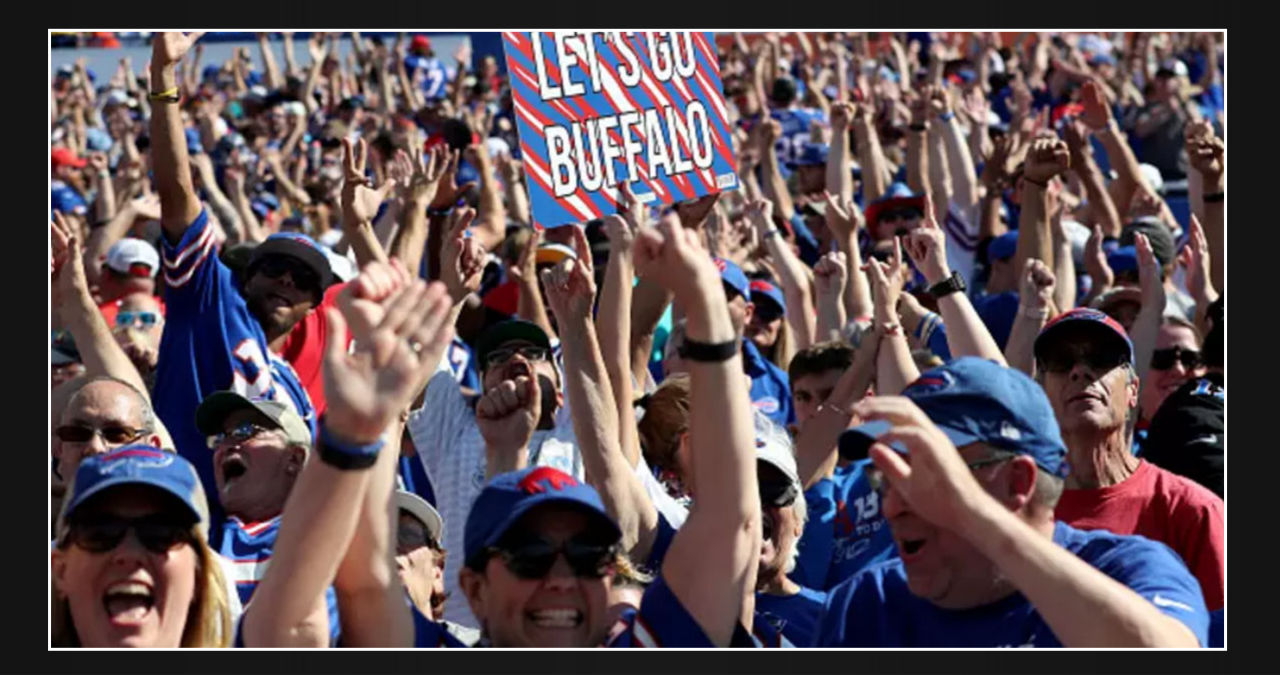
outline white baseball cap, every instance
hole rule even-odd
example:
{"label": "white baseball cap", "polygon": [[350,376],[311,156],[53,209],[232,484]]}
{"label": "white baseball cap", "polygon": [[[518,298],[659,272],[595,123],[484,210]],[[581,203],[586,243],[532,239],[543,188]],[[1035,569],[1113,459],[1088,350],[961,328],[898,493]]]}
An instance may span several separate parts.
{"label": "white baseball cap", "polygon": [[414,493],[399,489],[395,492],[395,498],[397,509],[407,512],[424,524],[430,537],[438,544],[443,542],[443,521],[437,510],[426,501]]}
{"label": "white baseball cap", "polygon": [[790,437],[787,432],[762,415],[755,415],[755,443],[758,461],[767,462],[784,474],[796,487],[798,496],[803,493],[803,486],[798,476],[798,470]]}
{"label": "white baseball cap", "polygon": [[1159,169],[1153,165],[1146,163],[1140,163],[1139,168],[1140,172],[1145,182],[1157,193],[1162,193],[1163,189],[1163,178]]}
{"label": "white baseball cap", "polygon": [[[135,238],[124,238],[112,245],[107,254],[105,265],[111,269],[121,274],[152,278],[156,276],[160,262],[159,255],[155,247],[143,240]],[[144,264],[147,268],[147,274],[142,274],[135,266]]]}

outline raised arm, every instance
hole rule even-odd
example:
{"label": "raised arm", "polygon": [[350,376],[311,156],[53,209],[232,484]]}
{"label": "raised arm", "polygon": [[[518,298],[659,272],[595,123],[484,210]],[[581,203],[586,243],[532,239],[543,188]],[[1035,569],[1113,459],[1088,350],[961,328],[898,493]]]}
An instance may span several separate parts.
{"label": "raised arm", "polygon": [[1085,189],[1090,212],[1090,225],[1096,223],[1100,225],[1107,236],[1119,238],[1123,222],[1107,188],[1102,174],[1093,157],[1093,149],[1088,140],[1088,127],[1079,119],[1070,119],[1064,128],[1064,136],[1069,150],[1071,167],[1076,173]]}
{"label": "raised arm", "polygon": [[[1004,357],[994,339],[964,292],[951,292],[937,299],[939,312],[947,329],[947,343],[953,357],[976,356],[993,360],[1005,366]],[[930,286],[945,281],[952,273],[946,258],[945,235],[934,216],[930,198],[926,197],[926,212],[921,226],[909,234],[905,241],[908,253]]]}
{"label": "raised arm", "polygon": [[284,85],[284,79],[282,77],[269,41],[269,34],[264,32],[260,32],[256,35],[264,68],[264,75],[265,85],[268,90],[274,90]]}
{"label": "raised arm", "polygon": [[1051,317],[1055,279],[1053,272],[1041,260],[1029,259],[1024,269],[1019,296],[1020,305],[1011,330],[1004,354],[1008,366],[1021,371],[1032,377],[1036,375],[1034,351],[1034,342],[1043,327]]}
{"label": "raised arm", "polygon": [[1212,262],[1211,277],[1214,288],[1223,288],[1225,273],[1224,259],[1225,249],[1225,146],[1223,141],[1210,134],[1200,134],[1188,148],[1188,154],[1193,167],[1201,176],[1203,191],[1204,232]]}
{"label": "raised arm", "polygon": [[83,254],[85,274],[90,284],[95,284],[100,280],[102,263],[111,247],[128,233],[137,218],[160,219],[160,199],[153,195],[132,200],[124,205],[108,223],[90,230]]}
{"label": "raised arm", "polygon": [[[934,109],[937,116],[937,132],[941,137],[947,165],[949,185],[951,189],[951,201],[955,203],[967,214],[978,202],[978,185],[975,164],[968,145],[955,114],[946,90],[940,89],[933,95]],[[974,134],[978,133],[978,128],[986,130],[986,119],[975,124]]]}
{"label": "raised arm", "polygon": [[853,128],[862,175],[863,204],[868,204],[880,198],[887,188],[888,169],[879,137],[874,125],[874,108],[865,104],[859,104],[854,112]]}
{"label": "raised arm", "polygon": [[[224,229],[235,234],[232,243],[243,241],[246,237],[244,225],[235,206],[218,185],[211,158],[205,152],[191,156],[191,163],[200,179],[201,185],[207,194],[210,207],[223,225]],[[137,200],[131,204],[138,204]]]}
{"label": "raised arm", "polygon": [[903,264],[900,238],[895,238],[893,257],[891,263],[887,265],[873,258],[868,260],[866,266],[873,290],[874,318],[877,331],[875,337],[881,341],[878,350],[875,381],[878,394],[897,394],[920,375],[911,354],[908,342],[897,313],[898,300],[907,276],[911,271]]}
{"label": "raised arm", "polygon": [[284,74],[287,76],[293,76],[297,74],[299,70],[296,64],[294,50],[293,35],[293,31],[286,31],[282,33],[284,64],[285,62],[285,70]]}
{"label": "raised arm", "polygon": [[672,293],[656,279],[649,279],[642,276],[633,291],[630,346],[631,360],[631,372],[637,382],[645,382],[657,328],[673,299]]}
{"label": "raised arm", "polygon": [[772,217],[772,204],[767,200],[759,200],[748,205],[748,213],[779,274],[784,296],[792,310],[787,312],[786,319],[797,339],[797,349],[804,349],[813,343],[816,316],[814,312],[809,277],[805,265],[796,257],[789,244],[782,240],[781,233],[774,225]]}
{"label": "raised arm", "polygon": [[843,296],[845,314],[850,319],[858,320],[870,317],[872,313],[872,302],[870,288],[864,269],[857,233],[859,228],[865,224],[865,218],[855,202],[848,200],[837,203],[834,197],[828,193],[824,197],[826,204],[825,218],[828,228],[836,240],[839,250],[846,258],[848,273]]}
{"label": "raised arm", "polygon": [[[1164,613],[1131,589],[1105,575],[1028,524],[990,495],[978,482],[954,446],[909,399],[897,397],[874,397],[855,404],[855,412],[865,420],[885,420],[894,426],[871,448],[871,458],[892,485],[892,490],[910,505],[913,513],[936,526],[955,533],[979,549],[1032,604],[1065,647],[1198,647],[1194,634],[1185,625]],[[903,456],[888,448],[889,443],[901,443],[909,453]]]}
{"label": "raised arm", "polygon": [[604,220],[605,229],[609,242],[609,256],[596,317],[596,329],[599,339],[599,344],[613,392],[613,400],[617,413],[620,446],[629,466],[634,467],[640,456],[640,447],[635,420],[630,342],[631,334],[632,297],[635,278],[632,246],[637,232],[645,225],[645,207],[637,201],[628,184],[622,183],[621,188],[623,215],[607,215]]}
{"label": "raised arm", "polygon": [[323,33],[315,33],[308,42],[308,51],[311,61],[303,86],[303,103],[306,108],[308,117],[314,114],[319,107],[315,100],[314,91],[319,79],[320,72],[328,52]]}
{"label": "raised arm", "polygon": [[929,103],[923,96],[918,95],[910,104],[911,120],[907,137],[907,177],[908,187],[917,194],[927,194],[931,188],[929,158],[927,143],[929,123]]}
{"label": "raised arm", "polygon": [[[316,452],[307,460],[286,504],[270,567],[255,592],[254,601],[246,608],[242,634],[247,646],[321,646],[328,641],[328,630],[319,631],[308,623],[318,604],[323,608],[323,593],[342,567],[349,583],[356,570],[344,560],[363,510],[351,506],[362,503],[378,454],[395,454],[383,449],[385,431],[429,378],[452,337],[452,326],[446,322],[450,304],[442,286],[415,281],[397,289],[386,266],[374,263],[344,291],[339,303],[343,310],[326,309],[326,318],[338,334],[350,326],[358,349],[351,355],[339,340],[326,343],[324,375],[328,406],[321,423]],[[413,644],[408,615],[391,610],[405,608],[404,600],[387,602],[387,593],[355,593],[349,584],[343,595],[383,603],[382,623],[362,626],[401,647]],[[372,559],[366,577],[385,586],[397,583],[387,568],[376,570]],[[361,469],[340,469],[329,456],[345,461]],[[377,552],[388,564],[392,550]],[[389,548],[390,536],[380,537]],[[371,622],[376,616],[360,614]]]}
{"label": "raised arm", "polygon": [[[1140,395],[1142,389],[1150,385],[1147,376],[1167,301],[1161,267],[1153,252],[1149,241],[1145,234],[1137,233],[1134,244],[1137,252],[1141,295],[1141,307],[1129,331],[1129,335],[1133,344],[1136,372],[1139,379]],[[1138,415],[1130,415],[1127,432],[1131,433]]]}
{"label": "raised arm", "polygon": [[774,205],[774,212],[784,220],[789,220],[796,212],[793,201],[781,173],[776,143],[781,133],[781,124],[775,120],[765,119],[759,123],[765,126],[761,129],[760,142],[761,163],[763,175],[762,189],[765,195]]}
{"label": "raised arm", "polygon": [[495,172],[494,163],[485,144],[481,143],[467,147],[466,158],[475,168],[480,177],[479,198],[477,205],[477,221],[472,235],[480,237],[486,248],[495,248],[504,239],[507,219],[507,211],[503,204],[503,193],[499,185]]}
{"label": "raised arm", "polygon": [[343,138],[344,167],[344,182],[341,195],[343,208],[342,229],[356,256],[357,264],[361,267],[373,261],[387,263],[387,255],[373,232],[372,221],[386,197],[396,185],[394,179],[389,179],[376,189],[372,187],[372,180],[366,176],[367,144],[362,137],[354,148],[349,138]]}
{"label": "raised arm", "polygon": [[[827,192],[838,197],[842,202],[853,199],[853,183],[850,168],[850,156],[849,134],[851,122],[854,115],[854,107],[849,103],[842,100],[831,105],[831,117],[832,137],[826,169],[826,188]],[[865,165],[863,169],[864,181],[867,174]]]}
{"label": "raised arm", "polygon": [[853,424],[850,407],[865,395],[876,376],[876,365],[884,334],[877,328],[866,335],[861,346],[856,350],[853,361],[843,373],[815,415],[805,422],[795,437],[797,470],[806,490],[823,478],[831,475],[838,461],[837,451],[839,435]]}
{"label": "raised arm", "polygon": [[[172,243],[180,241],[183,234],[200,213],[201,204],[194,190],[187,153],[186,140],[177,100],[173,102],[155,101],[152,107],[151,128],[151,158],[156,187],[161,199],[162,225],[167,239]],[[176,100],[178,84],[174,66],[203,33],[160,32],[153,35],[151,66],[152,93],[171,93]]]}
{"label": "raised arm", "polygon": [[1049,226],[1048,199],[1049,182],[1069,168],[1069,153],[1065,143],[1056,139],[1039,138],[1034,141],[1026,156],[1022,178],[1022,195],[1018,239],[1014,260],[1014,269],[1020,270],[1025,268],[1026,260],[1032,258],[1047,261],[1053,261],[1052,237]]}
{"label": "raised arm", "polygon": [[848,317],[843,299],[844,289],[847,285],[848,273],[848,265],[846,255],[840,251],[833,251],[826,254],[820,259],[814,269],[815,285],[817,292],[817,315],[814,342],[837,341],[842,340],[842,330],[848,321]]}
{"label": "raised arm", "polygon": [[691,379],[689,438],[694,475],[712,478],[698,483],[698,504],[676,535],[663,562],[662,575],[669,587],[715,646],[727,646],[744,613],[744,607],[755,588],[761,531],[752,411],[735,334],[724,299],[720,277],[707,252],[700,248],[697,233],[679,226],[667,217],[656,230],[642,231],[636,242],[636,260],[642,276],[660,279],[686,310],[686,340],[711,345],[733,344],[729,357],[719,362],[689,361],[688,366]]}
{"label": "raised arm", "polygon": [[507,154],[497,156],[496,161],[502,180],[508,211],[508,220],[525,225],[532,225],[531,209],[527,190],[522,178],[523,168],[522,161],[514,159]]}
{"label": "raised arm", "polygon": [[406,204],[402,211],[403,221],[393,237],[390,247],[390,257],[398,259],[410,270],[419,271],[428,236],[427,210],[434,199],[449,159],[443,146],[437,146],[425,155],[421,147],[411,148],[410,157],[412,173],[406,195]]}
{"label": "raised arm", "polygon": [[[613,396],[618,384],[611,382],[597,339],[591,313],[595,292],[594,278],[585,233],[578,228],[574,233],[574,247],[580,255],[542,274],[549,302],[560,327],[563,349],[565,388],[572,414],[572,423],[588,481],[598,490],[607,509],[621,529],[623,546],[634,559],[647,558],[657,532],[658,514],[635,474],[634,464],[624,453],[619,431],[619,406]],[[631,410],[629,373],[624,372],[627,401],[622,405]],[[630,438],[625,443],[638,445],[632,413]],[[612,227],[625,227],[625,223],[612,223]],[[609,219],[623,220],[613,214]]]}
{"label": "raised arm", "polygon": [[1192,214],[1190,223],[1189,239],[1179,256],[1179,263],[1185,269],[1187,289],[1195,300],[1195,325],[1203,336],[1208,333],[1208,307],[1220,297],[1211,280],[1211,263],[1208,242],[1198,219]]}
{"label": "raised arm", "polygon": [[1101,91],[1092,80],[1082,86],[1082,98],[1085,109],[1082,116],[1085,122],[1102,143],[1106,151],[1110,165],[1118,176],[1111,186],[1113,199],[1116,204],[1125,205],[1129,204],[1135,190],[1150,190],[1142,178],[1138,160],[1113,116]]}

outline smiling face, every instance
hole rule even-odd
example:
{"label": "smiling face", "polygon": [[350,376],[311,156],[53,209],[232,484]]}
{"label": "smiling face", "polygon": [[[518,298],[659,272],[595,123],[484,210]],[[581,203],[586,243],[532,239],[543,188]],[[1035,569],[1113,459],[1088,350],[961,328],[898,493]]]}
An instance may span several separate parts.
{"label": "smiling face", "polygon": [[[587,578],[576,576],[561,552],[548,573],[540,579],[524,579],[512,574],[500,556],[490,556],[482,573],[465,566],[460,573],[460,581],[474,614],[495,647],[591,647],[600,645],[606,637],[609,593],[609,577]],[[581,511],[552,505],[534,508],[516,527],[537,534],[557,546],[589,532],[590,520]]]}
{"label": "smiling face", "polygon": [[[223,424],[223,432],[228,435],[213,450],[214,475],[221,501],[227,513],[249,521],[257,521],[273,517],[280,512],[305,459],[305,451],[287,444],[283,433],[255,410],[243,409],[230,414]],[[258,425],[262,430],[247,439],[237,441],[231,432],[243,423]]]}
{"label": "smiling face", "polygon": [[[134,529],[130,529],[113,549],[99,553],[91,552],[75,543],[52,552],[52,571],[57,592],[66,598],[78,638],[84,647],[179,647],[197,587],[198,557],[193,544],[180,542],[165,552],[155,553],[141,544]],[[114,487],[80,507],[76,514],[78,521],[91,522],[108,518],[130,519],[165,516],[176,511],[173,500],[154,488],[137,485]]]}
{"label": "smiling face", "polygon": [[[1141,408],[1144,418],[1150,419],[1154,415],[1166,398],[1189,379],[1203,375],[1206,370],[1202,365],[1189,369],[1182,363],[1181,359],[1174,359],[1171,367],[1162,370],[1153,367],[1148,370],[1150,381],[1141,394]],[[1155,347],[1156,351],[1175,349],[1186,351],[1199,351],[1199,346],[1194,331],[1186,326],[1175,324],[1167,324],[1162,326],[1158,334]]]}

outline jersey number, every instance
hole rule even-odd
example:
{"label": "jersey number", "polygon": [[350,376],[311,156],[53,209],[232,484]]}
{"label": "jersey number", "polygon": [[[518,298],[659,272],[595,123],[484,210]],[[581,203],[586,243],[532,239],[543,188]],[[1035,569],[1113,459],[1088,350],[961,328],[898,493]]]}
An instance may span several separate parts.
{"label": "jersey number", "polygon": [[233,370],[233,390],[244,395],[248,398],[266,398],[272,391],[273,380],[262,352],[256,341],[251,338],[246,338],[237,346],[233,352],[236,364]]}
{"label": "jersey number", "polygon": [[853,501],[858,514],[857,519],[860,523],[874,519],[879,514],[879,496],[877,492],[872,492],[864,497],[860,497]]}

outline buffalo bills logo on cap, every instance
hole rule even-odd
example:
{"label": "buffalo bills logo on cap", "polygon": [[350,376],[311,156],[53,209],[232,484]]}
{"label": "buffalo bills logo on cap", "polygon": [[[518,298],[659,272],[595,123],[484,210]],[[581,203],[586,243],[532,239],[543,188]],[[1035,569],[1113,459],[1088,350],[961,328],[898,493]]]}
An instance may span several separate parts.
{"label": "buffalo bills logo on cap", "polygon": [[776,412],[779,408],[779,402],[777,398],[770,396],[768,396],[752,402],[755,408],[763,413],[770,414]]}
{"label": "buffalo bills logo on cap", "polygon": [[575,478],[559,470],[549,467],[540,467],[530,472],[519,481],[518,487],[528,494],[539,494],[544,493],[549,489],[559,491],[571,487],[576,487],[580,485]]}
{"label": "buffalo bills logo on cap", "polygon": [[103,470],[110,471],[122,465],[118,464],[121,460],[133,460],[134,466],[143,466],[159,468],[172,464],[176,455],[159,450],[146,447],[131,446],[114,451],[103,456],[100,462]]}
{"label": "buffalo bills logo on cap", "polygon": [[760,280],[755,280],[750,283],[751,290],[770,291],[774,290],[774,286],[766,281]]}
{"label": "buffalo bills logo on cap", "polygon": [[928,372],[920,377],[906,388],[903,392],[904,396],[909,392],[914,394],[940,390],[949,387],[954,384],[954,378],[952,374],[944,370],[937,370],[939,371]]}
{"label": "buffalo bills logo on cap", "polygon": [[726,270],[726,260],[719,258],[714,258],[713,261],[718,270],[722,273]]}

